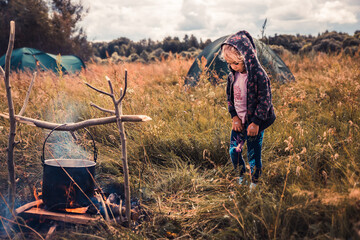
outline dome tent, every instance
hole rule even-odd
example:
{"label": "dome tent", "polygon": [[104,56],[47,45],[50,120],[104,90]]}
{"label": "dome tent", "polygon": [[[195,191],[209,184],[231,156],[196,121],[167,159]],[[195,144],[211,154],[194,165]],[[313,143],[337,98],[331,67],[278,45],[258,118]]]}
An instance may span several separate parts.
{"label": "dome tent", "polygon": [[[206,64],[205,66],[212,80],[216,80],[218,78],[222,78],[228,75],[229,71],[228,67],[226,62],[222,61],[218,56],[220,52],[221,45],[230,35],[219,38],[205,47],[203,51],[197,56],[189,70],[185,79],[185,84],[196,85],[197,81],[199,80],[199,76],[201,72],[199,65],[199,60],[200,62],[203,56],[206,60]],[[265,69],[267,73],[271,75],[271,79],[282,83],[295,80],[294,76],[286,65],[278,55],[267,45],[259,40],[255,39],[254,40],[257,52],[257,56],[260,62]]]}
{"label": "dome tent", "polygon": [[[13,50],[11,58],[11,69],[16,71],[21,70],[27,70],[25,69],[33,70],[40,69],[45,71],[50,70],[54,71],[56,74],[60,70],[64,73],[75,73],[81,71],[82,68],[85,68],[85,64],[79,57],[72,55],[57,56],[57,55],[46,53],[36,49],[30,48],[21,48]],[[5,54],[0,59],[0,64],[4,69],[5,63]],[[58,59],[59,63],[56,63]]]}

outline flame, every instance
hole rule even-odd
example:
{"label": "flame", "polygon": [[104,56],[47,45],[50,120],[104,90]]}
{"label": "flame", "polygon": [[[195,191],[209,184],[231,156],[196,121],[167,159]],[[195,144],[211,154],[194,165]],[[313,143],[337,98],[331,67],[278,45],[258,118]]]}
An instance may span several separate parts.
{"label": "flame", "polygon": [[70,213],[74,213],[85,214],[87,211],[89,207],[82,207],[78,208],[66,208],[65,211]]}
{"label": "flame", "polygon": [[[35,186],[33,188],[33,194],[36,201],[39,201],[40,200],[39,196],[43,195],[42,194],[41,192],[38,193]],[[36,205],[36,208],[39,208],[40,202]]]}
{"label": "flame", "polygon": [[72,207],[74,207],[75,203],[74,197],[75,195],[75,190],[73,186],[73,184],[72,184],[68,187],[70,188],[65,188],[65,191],[67,198],[68,205],[67,206],[71,208]]}

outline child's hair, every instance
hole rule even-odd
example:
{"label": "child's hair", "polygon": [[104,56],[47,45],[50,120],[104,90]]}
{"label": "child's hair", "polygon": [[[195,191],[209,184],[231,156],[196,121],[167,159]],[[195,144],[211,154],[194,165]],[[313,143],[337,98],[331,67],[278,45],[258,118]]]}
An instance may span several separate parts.
{"label": "child's hair", "polygon": [[228,59],[234,62],[239,62],[244,61],[243,57],[242,56],[238,50],[234,47],[228,44],[224,44],[221,49],[221,54],[220,56],[221,60],[226,61],[224,60]]}

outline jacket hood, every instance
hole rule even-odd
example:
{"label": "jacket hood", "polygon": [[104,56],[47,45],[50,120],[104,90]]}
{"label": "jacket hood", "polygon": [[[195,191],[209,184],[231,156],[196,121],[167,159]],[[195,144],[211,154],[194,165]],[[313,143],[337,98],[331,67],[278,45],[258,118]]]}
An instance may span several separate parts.
{"label": "jacket hood", "polygon": [[236,48],[244,58],[245,64],[246,69],[248,74],[253,75],[250,73],[256,73],[261,69],[265,76],[266,74],[264,70],[263,70],[259,61],[257,57],[256,48],[255,44],[251,35],[246,31],[239,31],[239,32],[228,37],[221,46],[225,45],[226,44],[230,45]]}

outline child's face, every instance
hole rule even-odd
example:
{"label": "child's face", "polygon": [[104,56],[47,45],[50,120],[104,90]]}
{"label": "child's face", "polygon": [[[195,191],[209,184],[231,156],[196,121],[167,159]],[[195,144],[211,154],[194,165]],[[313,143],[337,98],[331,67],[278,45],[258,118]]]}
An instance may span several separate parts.
{"label": "child's face", "polygon": [[239,61],[234,61],[231,59],[227,59],[225,58],[226,61],[234,71],[242,73],[246,72],[246,70],[245,65],[243,60]]}

